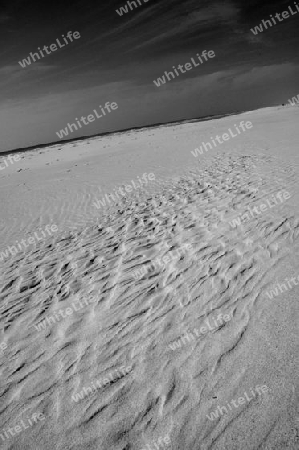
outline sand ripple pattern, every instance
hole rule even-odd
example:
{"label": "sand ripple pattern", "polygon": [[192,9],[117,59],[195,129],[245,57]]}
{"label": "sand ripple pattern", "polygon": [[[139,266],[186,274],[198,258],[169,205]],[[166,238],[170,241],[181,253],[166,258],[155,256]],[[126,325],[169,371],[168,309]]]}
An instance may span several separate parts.
{"label": "sand ripple pattern", "polygon": [[[170,450],[225,449],[296,449],[299,442],[293,433],[286,442],[276,442],[276,432],[283,424],[283,415],[272,425],[256,413],[259,404],[249,404],[214,422],[208,420],[205,414],[242,393],[243,386],[250,386],[243,358],[257,345],[253,322],[261,318],[264,299],[262,294],[273,281],[272,275],[296,249],[299,239],[299,218],[287,207],[259,216],[235,229],[230,226],[227,218],[282,188],[291,191],[297,180],[296,173],[289,168],[278,166],[269,157],[219,156],[207,165],[156,187],[150,193],[138,192],[103,214],[97,224],[60,236],[55,236],[32,251],[10,259],[2,268],[0,299],[2,336],[9,346],[0,360],[1,380],[1,403],[0,430],[16,423],[32,411],[44,412],[47,420],[2,443],[4,449],[91,449],[140,450],[168,432],[171,438]],[[208,318],[220,313],[233,312],[233,319],[175,352],[170,350],[169,344]],[[185,243],[192,243],[192,249],[163,268],[149,272],[137,282],[132,273],[142,265],[179,247]],[[96,296],[96,302],[39,332],[33,326],[60,308],[67,308],[74,299],[82,299]],[[104,378],[115,369],[130,364],[132,368],[128,374],[75,404],[71,396],[93,382]],[[271,408],[271,398],[261,400],[264,413]],[[253,426],[263,428],[255,439]],[[183,309],[178,302],[183,298],[189,302]],[[291,409],[296,399],[289,399]],[[257,418],[260,423],[252,425]]]}

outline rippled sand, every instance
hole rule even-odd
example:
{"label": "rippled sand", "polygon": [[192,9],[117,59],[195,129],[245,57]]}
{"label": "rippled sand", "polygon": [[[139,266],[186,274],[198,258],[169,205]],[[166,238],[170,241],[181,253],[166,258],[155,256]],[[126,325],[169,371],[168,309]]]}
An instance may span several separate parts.
{"label": "rippled sand", "polygon": [[[264,131],[264,143],[260,142],[261,132],[231,142],[222,150],[211,152],[201,160],[191,156],[192,145],[184,143],[183,137],[191,133],[194,139],[201,140],[203,126],[212,135],[237,118],[182,125],[111,136],[111,145],[122,146],[121,139],[135,147],[146,135],[153,133],[153,142],[163,144],[166,134],[175,136],[175,152],[168,146],[169,168],[164,153],[159,167],[159,155],[153,148],[145,167],[156,174],[156,181],[100,211],[91,206],[95,198],[95,174],[105,157],[106,171],[109,160],[101,139],[95,140],[100,156],[93,156],[93,178],[82,185],[89,153],[77,171],[69,155],[61,166],[46,171],[42,164],[29,164],[30,179],[17,179],[14,173],[5,174],[0,181],[15,187],[13,193],[17,196],[17,183],[25,184],[32,193],[25,194],[2,210],[3,248],[19,237],[15,223],[10,230],[7,218],[18,214],[26,237],[43,223],[57,223],[60,231],[45,241],[0,263],[1,340],[8,344],[0,360],[1,380],[0,433],[37,413],[43,413],[46,419],[0,442],[7,449],[65,449],[140,450],[144,449],[195,450],[299,449],[298,362],[298,287],[294,287],[272,299],[265,294],[276,282],[299,274],[298,168],[291,158],[278,158],[277,151],[271,154],[271,142],[283,146],[279,141],[287,114],[294,144],[288,146],[289,156],[298,139],[298,112],[272,109],[250,113],[250,120]],[[280,191],[289,191],[291,198],[236,227],[230,225],[231,219]],[[268,392],[254,397],[211,421],[208,417],[211,412],[263,384],[268,387]],[[68,165],[73,169],[73,179],[63,181],[65,189],[33,190],[34,182],[42,176],[47,185],[56,185]],[[139,280],[134,277],[134,272],[154,260],[168,256],[165,263],[145,272]],[[186,244],[192,244],[176,258],[168,255]],[[120,170],[112,153],[111,178]],[[141,168],[126,149],[126,163]],[[58,320],[57,312],[71,307],[72,313]],[[39,330],[38,325],[56,313],[56,319]],[[97,193],[98,198],[112,191],[113,183]],[[212,325],[204,334],[195,334],[207,321]],[[216,324],[218,315],[231,314],[230,319]],[[183,336],[185,342],[173,350],[170,346]],[[30,196],[37,202],[26,211],[25,205]],[[77,395],[85,388],[91,388],[81,399]],[[160,443],[167,434],[171,443]],[[75,190],[74,176],[81,180]],[[170,165],[176,160],[176,170]],[[269,134],[277,128],[277,135]],[[137,176],[133,170],[130,179]]]}

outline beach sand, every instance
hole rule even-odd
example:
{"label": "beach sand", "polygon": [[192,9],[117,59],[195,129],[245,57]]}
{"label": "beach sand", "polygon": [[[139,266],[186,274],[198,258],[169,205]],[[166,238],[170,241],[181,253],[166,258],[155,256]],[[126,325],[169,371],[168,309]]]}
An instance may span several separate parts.
{"label": "beach sand", "polygon": [[[181,450],[294,450],[299,448],[298,333],[298,287],[294,285],[271,299],[266,293],[284,280],[299,274],[298,107],[274,107],[203,122],[191,122],[125,132],[23,152],[20,160],[0,172],[1,217],[0,222],[1,252],[53,224],[59,228],[57,232],[0,261],[0,341],[7,345],[0,356],[1,391],[0,442],[3,449],[74,450],[85,449],[156,450],[158,439],[168,434],[171,443],[158,445],[158,449]],[[196,158],[190,152],[217,134],[221,134],[242,120],[252,122],[253,128]],[[120,186],[134,182],[145,173],[155,175],[155,180],[98,209],[93,204]],[[278,192],[289,192],[288,198],[234,227],[229,223],[250,208],[276,196]],[[269,390],[210,420],[208,414],[264,384]],[[35,413],[42,413],[46,418],[13,435],[8,430]],[[192,331],[228,312],[232,318],[195,337]],[[161,256],[166,261],[137,280],[133,273]],[[77,401],[73,398],[85,388],[110,376],[110,381]],[[38,330],[37,324],[68,307],[73,311]],[[186,244],[192,244],[179,257],[167,259],[167,255]],[[189,337],[180,348],[172,350],[170,345],[189,332]],[[118,377],[110,375],[123,366],[129,370]],[[74,311],[75,302],[83,306]]]}

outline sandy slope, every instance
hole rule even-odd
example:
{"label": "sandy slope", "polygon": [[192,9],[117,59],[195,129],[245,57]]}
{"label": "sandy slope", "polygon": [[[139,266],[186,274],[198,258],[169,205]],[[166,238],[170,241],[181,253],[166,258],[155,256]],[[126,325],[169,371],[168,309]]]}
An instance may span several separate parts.
{"label": "sandy slope", "polygon": [[[265,294],[276,282],[299,274],[298,254],[299,232],[298,196],[298,108],[273,108],[208,122],[187,124],[112,136],[73,147],[69,145],[43,150],[43,155],[33,153],[22,160],[23,174],[14,167],[1,176],[2,247],[48,223],[57,223],[60,231],[46,241],[1,263],[1,339],[8,343],[0,360],[1,380],[0,433],[36,412],[43,412],[45,420],[0,443],[6,449],[91,449],[142,450],[168,433],[172,444],[158,447],[173,450],[299,449],[298,360],[298,286],[271,299]],[[99,211],[91,203],[116,186],[135,178],[144,172],[156,173],[156,181],[142,190],[135,191],[116,205]],[[255,123],[252,132],[229,142],[198,159],[189,153],[203,140],[222,132],[241,119]],[[292,198],[235,228],[230,225],[230,219],[281,190],[287,190]],[[170,345],[186,332],[202,326],[205,319],[232,313],[232,319],[173,351]],[[211,421],[206,415],[257,386],[268,385],[269,391]],[[192,244],[191,250],[138,280],[132,275],[144,264],[179,248],[186,243]],[[76,301],[93,298],[92,303],[40,331],[36,325],[60,309],[64,310]],[[110,376],[113,381],[77,402],[71,398],[85,387]],[[122,367],[129,367],[128,373],[117,378],[110,375]],[[12,188],[11,200],[3,197]],[[64,178],[70,169],[73,178]],[[57,151],[64,160],[56,161]]]}

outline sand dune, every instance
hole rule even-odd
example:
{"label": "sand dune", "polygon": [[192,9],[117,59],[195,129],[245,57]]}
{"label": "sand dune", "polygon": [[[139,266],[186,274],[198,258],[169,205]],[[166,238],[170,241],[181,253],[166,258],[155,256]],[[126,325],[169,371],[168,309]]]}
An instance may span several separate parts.
{"label": "sand dune", "polygon": [[[48,223],[56,223],[60,231],[0,263],[1,341],[7,345],[0,357],[1,389],[0,444],[6,449],[113,449],[117,450],[166,449],[172,450],[299,449],[298,358],[298,286],[272,298],[265,294],[275,283],[299,274],[298,157],[295,152],[298,135],[298,110],[272,108],[244,114],[239,118],[250,118],[254,124],[254,132],[196,159],[190,154],[200,140],[226,129],[236,118],[228,118],[112,136],[81,143],[74,149],[67,143],[61,152],[62,161],[54,162],[61,147],[44,150],[43,160],[36,154],[24,155],[23,164],[28,165],[27,178],[12,167],[0,180],[6,194],[5,185],[13,189],[14,201],[5,200],[2,212],[2,248]],[[156,173],[155,181],[98,210],[91,205],[94,200],[146,171]],[[288,199],[233,227],[230,220],[282,191],[291,193]],[[35,414],[44,414],[44,420],[32,421],[32,425],[13,434],[9,430]],[[137,280],[134,273],[157,258],[162,261]],[[135,147],[142,148],[143,140],[154,148],[142,150],[137,161]],[[229,408],[246,391],[251,399]],[[188,250],[171,257],[170,253],[189,243]],[[281,129],[287,119],[288,143]],[[267,386],[267,392],[257,393],[256,386]],[[63,179],[68,170],[72,170],[73,178]],[[208,417],[218,409],[219,413],[213,421]],[[159,159],[158,148],[167,147]],[[175,342],[182,342],[174,351],[171,346]],[[230,314],[229,320],[215,319]],[[110,167],[111,179],[104,175]],[[90,157],[92,170],[86,169]]]}

